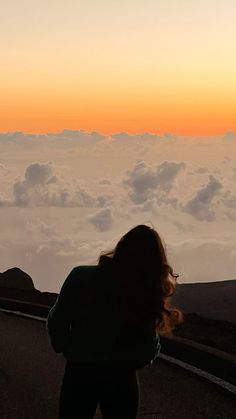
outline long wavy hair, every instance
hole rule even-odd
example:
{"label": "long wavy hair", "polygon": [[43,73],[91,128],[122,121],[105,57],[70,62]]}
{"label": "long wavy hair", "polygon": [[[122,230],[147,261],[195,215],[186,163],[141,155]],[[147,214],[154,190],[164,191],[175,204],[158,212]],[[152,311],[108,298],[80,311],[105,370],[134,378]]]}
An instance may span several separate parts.
{"label": "long wavy hair", "polygon": [[138,225],[126,233],[119,241],[114,249],[109,252],[102,253],[99,259],[99,266],[108,265],[112,267],[118,279],[121,291],[121,316],[123,316],[123,324],[128,334],[130,330],[141,331],[154,324],[158,333],[164,335],[170,335],[174,326],[182,320],[182,315],[180,311],[171,307],[170,302],[171,297],[175,291],[177,275],[174,274],[172,268],[168,262],[164,245],[159,235],[155,229],[146,225]]}

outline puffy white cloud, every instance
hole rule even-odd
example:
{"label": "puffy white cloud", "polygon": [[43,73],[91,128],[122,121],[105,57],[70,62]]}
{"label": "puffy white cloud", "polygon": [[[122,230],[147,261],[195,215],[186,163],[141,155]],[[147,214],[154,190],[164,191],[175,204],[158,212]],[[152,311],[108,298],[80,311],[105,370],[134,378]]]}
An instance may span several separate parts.
{"label": "puffy white cloud", "polygon": [[113,225],[113,221],[114,221],[112,212],[110,208],[105,208],[103,209],[98,211],[93,215],[88,217],[88,221],[92,224],[93,224],[95,228],[101,232],[103,232],[107,231],[111,229]]}
{"label": "puffy white cloud", "polygon": [[124,181],[124,184],[128,186],[131,190],[131,198],[135,203],[139,203],[143,202],[147,200],[151,193],[158,185],[155,171],[150,167],[143,161],[138,161],[135,165],[133,169],[127,172],[127,177]]}
{"label": "puffy white cloud", "polygon": [[54,168],[52,163],[32,163],[26,168],[25,172],[24,179],[13,183],[13,201],[6,199],[0,199],[0,206],[19,206],[23,207],[32,206],[45,206],[70,207],[104,206],[110,198],[109,195],[102,195],[94,196],[84,188],[77,186],[70,187],[64,182],[56,176],[54,174]]}
{"label": "puffy white cloud", "polygon": [[[86,188],[79,185],[77,181],[70,184],[54,174],[54,167],[52,163],[37,163],[30,163],[26,168],[23,180],[14,181],[12,186],[13,194],[13,200],[1,197],[0,198],[0,207],[13,206],[30,207],[34,206],[62,207],[66,208],[71,207],[104,207],[112,203],[113,197],[110,193],[92,193]],[[98,180],[97,185],[101,184]],[[107,181],[105,186],[109,185]]]}
{"label": "puffy white cloud", "polygon": [[[170,191],[176,178],[180,171],[186,169],[186,165],[183,161],[178,163],[176,162],[166,161],[154,167],[149,166],[143,161],[137,161],[133,169],[127,172],[127,176],[123,183],[131,189],[130,196],[133,202],[138,204],[142,203],[152,197],[158,190],[168,194]],[[159,198],[163,199],[159,193]]]}
{"label": "puffy white cloud", "polygon": [[33,185],[42,184],[42,185],[50,183],[53,183],[58,179],[54,176],[52,176],[53,172],[53,169],[51,163],[46,164],[38,163],[32,163],[26,168],[25,175],[25,182],[29,184],[29,185]]}
{"label": "puffy white cloud", "polygon": [[210,174],[208,183],[201,188],[201,189],[197,191],[196,195],[182,207],[183,211],[187,212],[200,221],[214,221],[216,216],[215,212],[212,208],[212,202],[219,191],[223,186],[221,182],[211,175]]}
{"label": "puffy white cloud", "polygon": [[159,187],[167,192],[169,192],[173,185],[173,183],[175,179],[181,170],[183,170],[187,167],[185,162],[181,162],[177,163],[176,162],[164,161],[164,162],[157,166],[156,169],[156,173]]}
{"label": "puffy white cloud", "polygon": [[[15,182],[13,186],[14,202],[13,204],[17,206],[27,206],[30,202],[30,193],[34,188],[35,186],[39,185],[44,186],[48,184],[56,182],[57,180],[56,176],[53,176],[53,168],[51,163],[44,164],[42,163],[32,163],[26,168],[24,180]],[[40,193],[40,189],[37,187],[37,193]]]}

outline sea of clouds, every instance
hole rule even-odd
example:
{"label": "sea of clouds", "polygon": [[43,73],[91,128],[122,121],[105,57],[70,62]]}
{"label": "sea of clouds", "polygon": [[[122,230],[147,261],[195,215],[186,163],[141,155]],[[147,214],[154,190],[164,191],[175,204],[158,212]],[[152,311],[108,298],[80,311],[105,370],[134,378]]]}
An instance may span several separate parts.
{"label": "sea of clouds", "polygon": [[178,137],[173,134],[157,135],[148,133],[133,135],[122,133],[106,136],[96,132],[65,130],[61,132],[36,135],[18,132],[10,133],[0,133],[0,175],[1,179],[0,202],[0,272],[17,265],[31,275],[38,289],[58,292],[66,275],[77,264],[96,263],[101,251],[111,249],[127,230],[140,223],[151,223],[159,232],[165,243],[169,258],[176,272],[180,274],[180,282],[203,282],[236,278],[236,133],[229,131],[224,136],[210,137]]}

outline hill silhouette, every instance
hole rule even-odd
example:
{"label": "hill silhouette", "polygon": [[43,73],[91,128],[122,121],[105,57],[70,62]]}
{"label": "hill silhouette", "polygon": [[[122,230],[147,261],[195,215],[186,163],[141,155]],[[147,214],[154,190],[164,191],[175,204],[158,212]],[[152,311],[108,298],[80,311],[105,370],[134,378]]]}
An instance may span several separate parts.
{"label": "hill silhouette", "polygon": [[19,300],[40,304],[52,306],[56,299],[58,293],[42,292],[35,288],[32,278],[26,273],[19,268],[14,267],[0,274],[0,297]]}
{"label": "hill silhouette", "polygon": [[29,290],[33,290],[35,289],[33,281],[31,277],[26,273],[19,268],[17,267],[13,267],[15,268],[11,268],[6,271],[2,273],[0,273],[0,287],[12,288],[16,289]]}

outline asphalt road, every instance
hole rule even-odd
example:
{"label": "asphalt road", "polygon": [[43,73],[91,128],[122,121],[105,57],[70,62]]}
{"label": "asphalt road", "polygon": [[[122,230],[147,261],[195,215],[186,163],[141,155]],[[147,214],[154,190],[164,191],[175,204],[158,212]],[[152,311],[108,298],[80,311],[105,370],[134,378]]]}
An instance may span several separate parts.
{"label": "asphalt road", "polygon": [[[0,419],[58,419],[58,398],[64,367],[64,360],[60,355],[54,354],[50,346],[45,328],[45,323],[0,312]],[[153,419],[236,419],[236,397],[230,394],[213,384],[187,371],[159,360],[157,364],[139,371],[139,379],[141,396],[140,407],[140,418]],[[98,412],[96,418],[100,417]]]}

